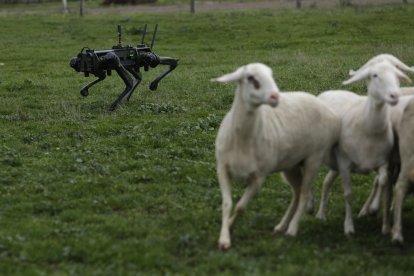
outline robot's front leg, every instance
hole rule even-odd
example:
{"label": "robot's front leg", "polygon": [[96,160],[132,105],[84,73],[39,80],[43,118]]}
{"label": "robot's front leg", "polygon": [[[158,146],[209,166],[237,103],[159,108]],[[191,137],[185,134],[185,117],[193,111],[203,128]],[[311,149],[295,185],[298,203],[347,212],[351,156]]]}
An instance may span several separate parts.
{"label": "robot's front leg", "polygon": [[80,94],[85,97],[89,95],[89,93],[88,89],[95,84],[99,82],[104,80],[106,78],[106,74],[105,71],[100,71],[95,75],[99,78],[96,80],[95,80],[88,84],[80,90]]}
{"label": "robot's front leg", "polygon": [[149,88],[151,89],[149,90],[155,91],[157,90],[158,84],[165,76],[174,70],[177,66],[176,65],[172,65],[166,70],[151,83]]}

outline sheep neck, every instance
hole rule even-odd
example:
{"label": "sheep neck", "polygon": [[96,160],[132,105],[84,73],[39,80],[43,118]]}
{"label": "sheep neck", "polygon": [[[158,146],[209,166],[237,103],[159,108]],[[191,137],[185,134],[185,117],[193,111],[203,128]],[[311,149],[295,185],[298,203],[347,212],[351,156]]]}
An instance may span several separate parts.
{"label": "sheep neck", "polygon": [[233,129],[234,137],[233,137],[235,145],[239,147],[246,148],[245,145],[250,145],[253,140],[255,123],[257,119],[258,113],[258,108],[251,108],[247,106],[242,97],[241,93],[241,89],[242,88],[238,87],[236,93],[233,105],[232,127]]}
{"label": "sheep neck", "polygon": [[377,100],[372,97],[368,96],[363,111],[363,115],[365,119],[364,122],[365,122],[364,127],[368,132],[376,134],[378,133],[382,133],[388,130],[388,125],[389,118],[388,107],[386,103],[382,101]]}

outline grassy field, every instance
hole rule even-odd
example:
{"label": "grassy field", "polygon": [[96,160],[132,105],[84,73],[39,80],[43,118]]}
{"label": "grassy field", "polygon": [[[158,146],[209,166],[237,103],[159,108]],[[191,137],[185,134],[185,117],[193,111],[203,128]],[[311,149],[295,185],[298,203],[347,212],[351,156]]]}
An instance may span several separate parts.
{"label": "grassy field", "polygon": [[[391,53],[410,65],[414,65],[414,3],[391,5],[344,7],[319,7],[312,9],[277,9],[164,14],[90,15],[80,18],[75,15],[30,15],[0,16],[0,275],[382,275],[411,275],[414,268],[414,202],[411,196],[406,201],[403,220],[406,243],[402,248],[392,244],[389,237],[381,236],[381,216],[359,219],[356,215],[369,194],[374,175],[353,175],[355,234],[350,240],[343,235],[344,201],[340,180],[336,181],[330,197],[327,221],[320,221],[311,216],[304,216],[297,239],[271,235],[272,228],[281,220],[291,198],[290,190],[277,174],[267,178],[263,187],[238,222],[232,236],[233,247],[225,253],[217,249],[221,218],[221,196],[215,172],[214,141],[220,122],[231,106],[236,85],[211,83],[210,79],[220,76],[250,62],[263,62],[273,69],[276,82],[282,91],[305,91],[316,94],[329,89],[347,89],[364,94],[365,83],[341,86],[351,68],[356,69],[377,53]],[[122,24],[124,45],[139,43],[144,23],[149,24],[151,34],[155,23],[159,24],[154,50],[158,55],[179,58],[179,67],[161,82],[156,92],[150,91],[147,86],[166,68],[161,66],[144,73],[144,79],[128,103],[122,103],[116,111],[108,113],[108,107],[123,90],[123,82],[115,74],[91,88],[89,97],[81,97],[79,89],[95,78],[86,78],[69,67],[70,58],[76,56],[85,45],[95,49],[107,49],[117,43],[117,24]],[[318,205],[326,168],[322,168],[313,185]],[[244,188],[234,183],[233,190],[235,202],[241,195]]]}

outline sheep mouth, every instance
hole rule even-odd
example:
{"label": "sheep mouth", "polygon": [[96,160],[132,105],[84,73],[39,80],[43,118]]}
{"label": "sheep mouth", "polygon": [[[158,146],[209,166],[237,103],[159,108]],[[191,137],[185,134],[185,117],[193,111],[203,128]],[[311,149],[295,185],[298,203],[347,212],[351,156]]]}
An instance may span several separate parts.
{"label": "sheep mouth", "polygon": [[277,101],[269,101],[268,105],[269,104],[272,108],[276,108],[274,107],[278,106],[279,102]]}
{"label": "sheep mouth", "polygon": [[394,106],[398,104],[399,100],[397,99],[393,100],[395,99],[391,100],[387,100],[387,103],[392,106]]}

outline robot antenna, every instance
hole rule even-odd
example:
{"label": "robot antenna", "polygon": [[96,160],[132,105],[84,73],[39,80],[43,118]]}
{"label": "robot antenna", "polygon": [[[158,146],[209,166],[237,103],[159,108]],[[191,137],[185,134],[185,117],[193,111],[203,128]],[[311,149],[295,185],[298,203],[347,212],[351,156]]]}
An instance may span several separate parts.
{"label": "robot antenna", "polygon": [[158,24],[156,24],[153,36],[152,41],[150,49],[151,47],[151,51],[152,50],[154,42],[157,29]]}

